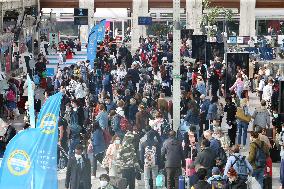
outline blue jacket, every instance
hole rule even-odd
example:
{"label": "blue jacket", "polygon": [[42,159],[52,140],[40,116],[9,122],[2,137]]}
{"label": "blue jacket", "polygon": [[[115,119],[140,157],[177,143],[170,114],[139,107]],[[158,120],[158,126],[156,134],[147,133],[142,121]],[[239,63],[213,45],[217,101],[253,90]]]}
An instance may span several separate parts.
{"label": "blue jacket", "polygon": [[202,94],[206,95],[206,87],[204,83],[199,83],[200,84],[197,84],[196,88],[198,92],[199,90],[200,94]]}
{"label": "blue jacket", "polygon": [[135,121],[136,119],[136,113],[138,112],[138,108],[137,105],[129,105],[128,114],[128,119],[131,121]]}
{"label": "blue jacket", "polygon": [[110,110],[115,110],[116,108],[116,104],[112,101],[108,104],[106,104],[106,109],[109,114]]}
{"label": "blue jacket", "polygon": [[105,151],[106,147],[105,140],[104,141],[103,131],[101,129],[97,129],[93,134],[92,139],[93,149],[93,153],[96,155],[100,153]]}
{"label": "blue jacket", "polygon": [[206,120],[213,120],[218,119],[217,116],[217,114],[218,108],[216,103],[213,103],[212,105],[212,102],[209,106],[208,112],[207,115]]}
{"label": "blue jacket", "polygon": [[[233,155],[229,157],[228,157],[226,165],[224,171],[224,177],[226,178],[228,170],[229,170],[231,166],[233,165],[233,166],[235,170],[238,170],[236,166],[238,165],[235,162],[234,166],[233,163],[234,163],[236,159],[235,156],[240,158],[240,160],[243,156],[238,153],[234,153],[234,155]],[[246,162],[246,164],[249,171],[249,173],[252,173],[253,172],[253,168],[250,163],[249,163],[247,159],[245,160]]]}
{"label": "blue jacket", "polygon": [[200,101],[200,108],[201,112],[202,112],[206,113],[204,114],[207,115],[210,104],[210,100],[208,99],[203,100],[205,101]]}
{"label": "blue jacket", "polygon": [[217,157],[219,149],[221,148],[221,144],[217,139],[213,138],[211,138],[210,141],[210,150],[211,148],[214,153],[215,153],[216,157]]}
{"label": "blue jacket", "polygon": [[96,121],[98,121],[101,128],[104,129],[108,127],[108,115],[106,111],[101,111],[96,117]]}
{"label": "blue jacket", "polygon": [[199,120],[200,122],[199,118],[199,114],[197,113],[198,114],[194,113],[191,109],[189,110],[188,111],[186,117],[183,119],[186,121],[190,124],[197,125],[199,125]]}

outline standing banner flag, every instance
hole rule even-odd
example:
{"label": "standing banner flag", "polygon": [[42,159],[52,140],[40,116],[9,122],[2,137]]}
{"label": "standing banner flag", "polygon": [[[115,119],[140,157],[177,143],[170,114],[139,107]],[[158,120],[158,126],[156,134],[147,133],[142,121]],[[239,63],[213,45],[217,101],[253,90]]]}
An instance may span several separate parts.
{"label": "standing banner flag", "polygon": [[34,181],[35,189],[45,189],[47,188],[54,189],[58,188],[57,171],[57,154],[58,132],[58,121],[62,97],[62,93],[56,93],[56,94],[48,98],[44,104],[39,114],[37,122],[36,127],[42,133],[38,139],[37,148],[37,155],[35,158],[35,167],[34,169],[35,173],[35,177]]}
{"label": "standing banner flag", "polygon": [[94,61],[96,57],[97,45],[97,37],[98,29],[99,25],[95,25],[91,30],[90,34],[89,34],[87,50],[87,60],[91,61],[90,62],[91,69],[95,68],[94,67]]}
{"label": "standing banner flag", "polygon": [[29,112],[30,122],[31,128],[35,128],[35,117],[34,100],[34,84],[32,80],[30,78],[29,74],[27,74],[28,90],[28,98]]}
{"label": "standing banner flag", "polygon": [[106,27],[106,20],[105,19],[103,20],[99,23],[97,38],[97,42],[102,42],[103,41],[105,37]]}
{"label": "standing banner flag", "polygon": [[0,188],[7,189],[35,189],[33,180],[34,175],[36,174],[34,170],[34,160],[38,154],[37,147],[40,134],[39,129],[31,128],[20,132],[11,140],[7,146],[1,166],[0,173]]}
{"label": "standing banner flag", "polygon": [[32,128],[19,132],[8,144],[1,164],[0,175],[0,188],[15,189],[44,189],[49,188],[54,189],[58,188],[57,169],[57,158],[58,124],[58,120],[62,96],[62,93],[57,93],[49,98],[43,106],[40,112],[36,127],[37,128]]}

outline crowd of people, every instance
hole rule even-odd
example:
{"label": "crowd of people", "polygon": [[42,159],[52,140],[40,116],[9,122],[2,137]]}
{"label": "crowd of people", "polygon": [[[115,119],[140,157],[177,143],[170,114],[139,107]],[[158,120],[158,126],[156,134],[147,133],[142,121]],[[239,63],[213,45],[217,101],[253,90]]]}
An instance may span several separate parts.
{"label": "crowd of people", "polygon": [[[282,117],[278,112],[279,81],[283,78],[280,72],[273,74],[269,66],[260,67],[253,59],[249,70],[238,67],[236,77],[232,86],[225,86],[225,80],[226,68],[221,57],[217,57],[208,64],[202,59],[197,59],[193,62],[183,60],[181,64],[181,124],[178,131],[173,131],[172,120],[174,116],[172,100],[172,66],[173,58],[172,43],[169,39],[159,45],[157,40],[150,38],[141,38],[140,47],[133,56],[125,44],[118,47],[111,39],[107,38],[99,46],[93,69],[88,59],[69,66],[59,65],[54,78],[44,76],[47,62],[45,55],[40,54],[36,67],[36,73],[33,79],[36,85],[45,90],[45,99],[57,92],[63,92],[63,96],[58,123],[59,132],[58,147],[58,162],[60,169],[67,167],[65,188],[74,189],[91,189],[91,176],[100,178],[100,187],[105,189],[124,188],[135,189],[135,180],[144,179],[145,189],[165,187],[169,189],[186,188],[202,189],[207,188],[225,188],[244,189],[254,184],[255,187],[263,188],[271,184],[272,168],[272,158],[270,152],[274,144],[283,145],[283,139],[282,131],[284,127]],[[13,77],[9,80],[9,87],[2,97],[2,104],[5,109],[4,113],[9,118],[14,118],[18,113],[17,102],[27,101],[27,85],[26,78],[21,82]],[[252,111],[250,105],[250,95],[254,91],[259,97],[261,106]],[[3,144],[7,144],[16,133],[8,130],[3,138]],[[188,56],[188,45],[184,39],[181,55]],[[98,161],[107,174],[97,175]],[[35,107],[37,113],[44,102],[39,102]],[[284,180],[282,172],[284,164],[281,163],[281,181],[284,185]],[[250,121],[253,126],[252,131],[248,133]],[[27,107],[21,106],[20,110],[27,111]],[[247,158],[242,152],[249,151]],[[62,41],[59,45],[60,51],[65,52],[61,47]],[[247,146],[248,135],[250,142]],[[281,146],[281,153],[283,157],[283,150]],[[140,178],[143,172],[144,178]],[[11,125],[7,126],[13,129]]]}

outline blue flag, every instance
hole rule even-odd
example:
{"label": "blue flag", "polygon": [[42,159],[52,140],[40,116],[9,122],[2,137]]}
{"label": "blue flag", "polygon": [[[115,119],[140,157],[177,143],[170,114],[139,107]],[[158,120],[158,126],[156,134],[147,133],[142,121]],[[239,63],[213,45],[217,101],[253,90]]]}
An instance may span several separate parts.
{"label": "blue flag", "polygon": [[49,97],[41,109],[38,117],[37,124],[37,128],[41,133],[41,134],[38,140],[37,147],[37,155],[35,159],[35,180],[34,178],[35,185],[35,189],[43,189],[47,188],[54,189],[58,188],[57,171],[57,154],[58,132],[58,121],[62,97],[62,93],[58,93],[50,97]]}
{"label": "blue flag", "polygon": [[58,188],[57,169],[57,152],[58,130],[57,126],[62,96],[61,92],[49,97],[49,98],[41,109],[37,123],[37,127],[22,131],[15,136],[9,143],[5,152],[0,171],[0,188],[6,189],[48,189],[46,188],[54,189]]}
{"label": "blue flag", "polygon": [[31,128],[35,128],[35,117],[34,100],[34,84],[32,80],[30,78],[29,74],[27,74],[28,88],[28,98],[29,112],[30,122]]}
{"label": "blue flag", "polygon": [[90,62],[91,69],[95,68],[94,67],[94,61],[96,57],[97,45],[97,39],[98,29],[99,25],[97,25],[93,27],[89,35],[88,41],[87,54],[87,58]]}
{"label": "blue flag", "polygon": [[99,23],[98,31],[97,42],[102,42],[103,41],[105,37],[106,25],[106,20],[105,19],[103,20]]}
{"label": "blue flag", "polygon": [[37,146],[40,133],[38,129],[32,128],[18,133],[8,144],[2,162],[0,172],[0,188],[6,189],[35,189],[33,180],[35,175],[34,168],[34,160],[38,154],[37,150]]}

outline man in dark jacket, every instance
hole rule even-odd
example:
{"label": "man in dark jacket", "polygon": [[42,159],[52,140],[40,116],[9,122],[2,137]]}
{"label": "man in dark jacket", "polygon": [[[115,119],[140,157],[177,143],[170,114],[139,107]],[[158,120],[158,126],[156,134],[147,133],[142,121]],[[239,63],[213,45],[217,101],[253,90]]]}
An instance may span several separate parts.
{"label": "man in dark jacket", "polygon": [[207,177],[206,178],[207,174],[207,170],[204,168],[199,168],[197,172],[198,178],[199,178],[198,182],[194,185],[194,189],[210,189],[212,188],[208,182],[206,181]]}
{"label": "man in dark jacket", "polygon": [[139,132],[140,132],[146,128],[149,124],[149,114],[146,112],[145,107],[144,105],[140,104],[138,110],[140,111],[136,113],[136,126]]}
{"label": "man in dark jacket", "polygon": [[68,162],[67,169],[65,185],[66,189],[91,189],[91,167],[90,160],[83,155],[82,154],[83,150],[83,146],[79,144],[79,145],[76,146],[75,152],[75,156],[71,157]]}
{"label": "man in dark jacket", "polygon": [[211,171],[215,163],[215,158],[216,158],[215,154],[210,147],[210,141],[206,139],[203,139],[201,143],[201,150],[198,154],[194,162],[195,166],[200,165],[206,169],[208,170],[207,176],[211,176]]}
{"label": "man in dark jacket", "polygon": [[181,142],[179,142],[176,138],[176,132],[174,131],[170,131],[169,135],[169,139],[166,140],[163,145],[162,150],[162,154],[161,154],[163,158],[166,157],[165,166],[167,174],[167,188],[170,189],[178,188],[178,178],[181,173],[181,166],[184,165],[184,158],[182,146]]}
{"label": "man in dark jacket", "polygon": [[234,102],[232,102],[232,98],[233,97],[229,96],[225,98],[226,104],[224,108],[224,112],[227,112],[227,124],[231,127],[228,129],[228,133],[230,140],[230,146],[236,145],[235,144],[236,134],[237,132],[236,117],[237,108]]}

